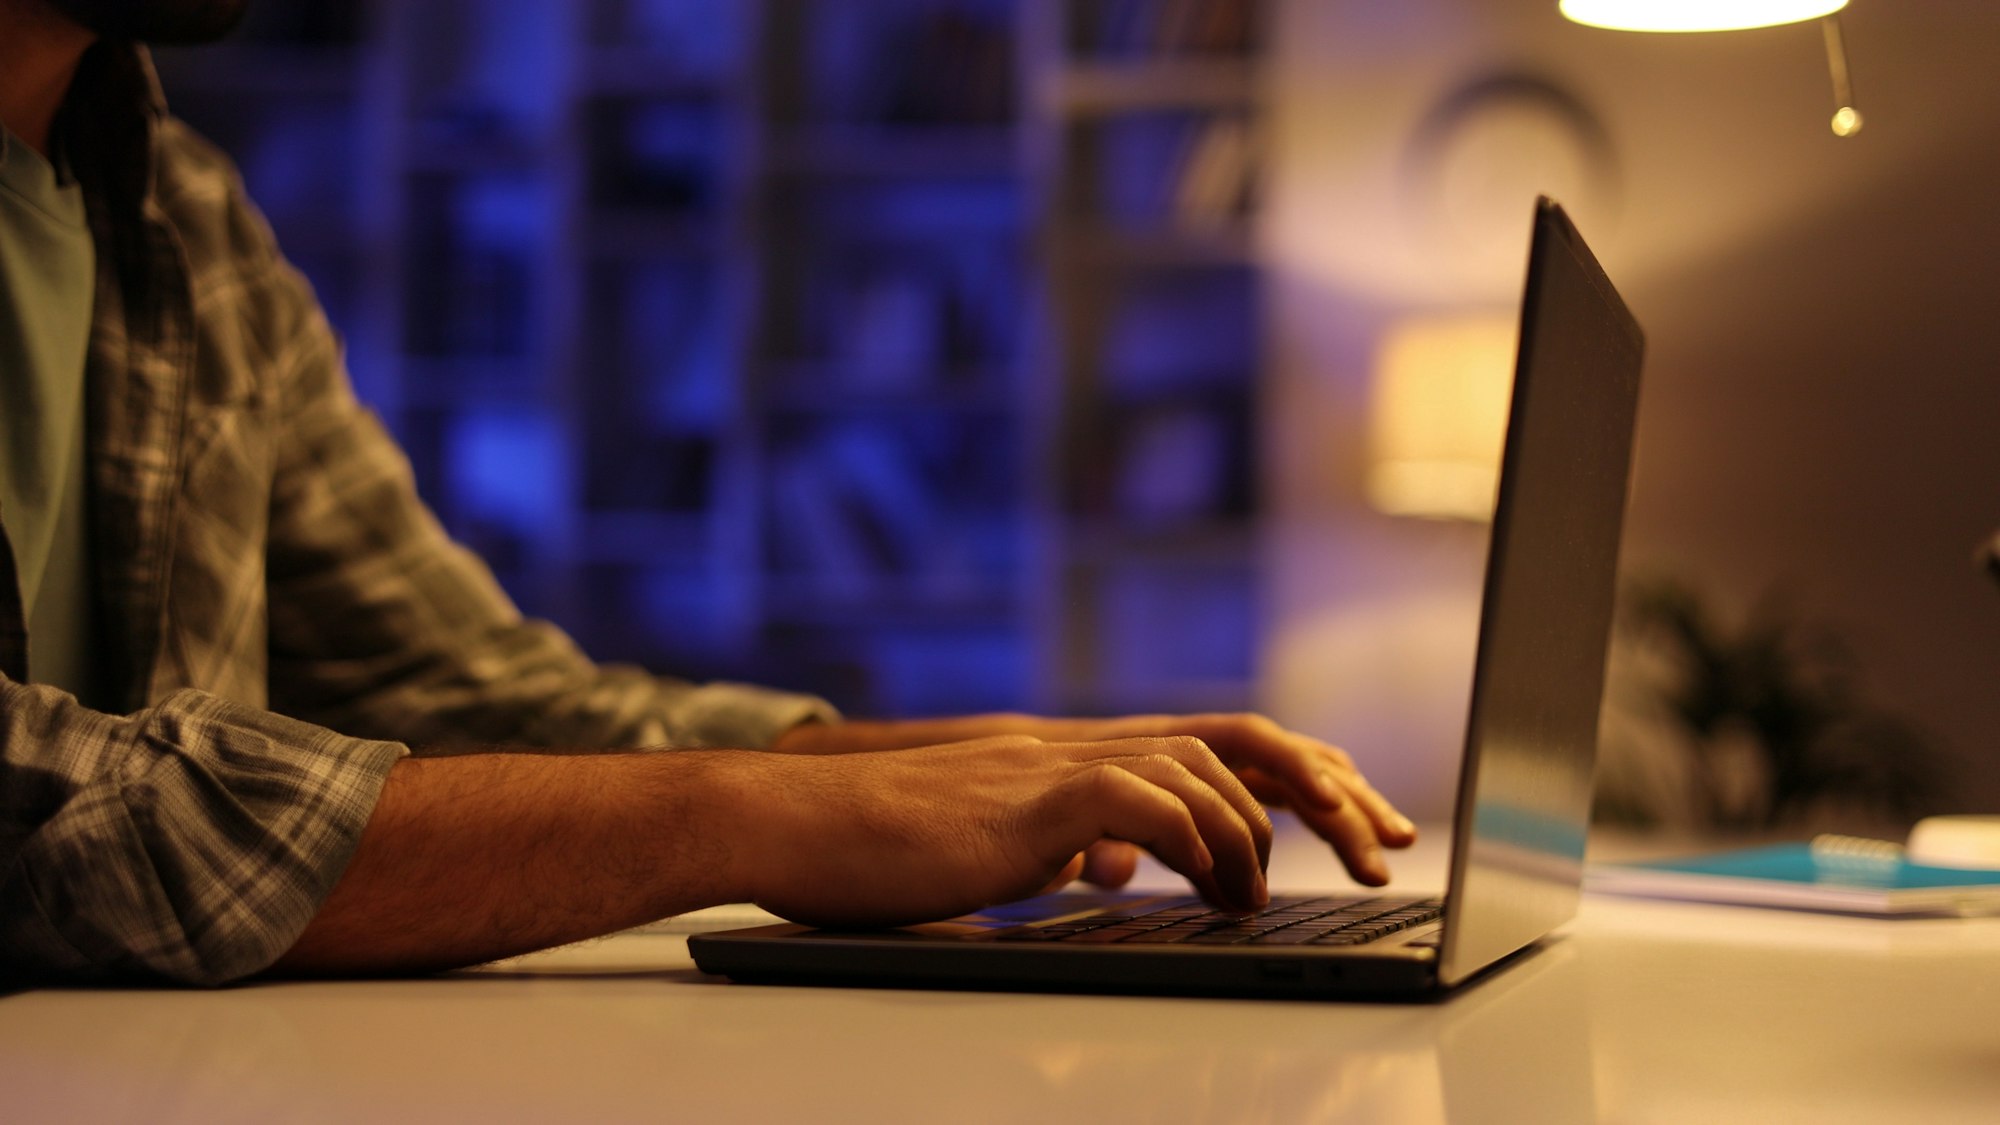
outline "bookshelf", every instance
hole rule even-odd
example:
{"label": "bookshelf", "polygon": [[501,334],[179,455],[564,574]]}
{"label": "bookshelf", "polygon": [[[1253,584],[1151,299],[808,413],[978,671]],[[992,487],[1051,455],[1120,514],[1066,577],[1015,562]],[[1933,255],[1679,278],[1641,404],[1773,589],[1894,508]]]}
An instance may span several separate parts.
{"label": "bookshelf", "polygon": [[1060,514],[1038,568],[1046,594],[1036,618],[1044,640],[1040,696],[1064,711],[1239,709],[1253,705],[1260,594],[1256,449],[1263,336],[1256,235],[1265,3],[1216,0],[1046,0],[1032,33],[1038,37],[1041,158],[1049,166],[1042,254],[1051,306],[1048,411],[1054,432],[1042,501]]}
{"label": "bookshelf", "polygon": [[347,342],[358,388],[409,450],[421,490],[454,535],[485,556],[526,612],[560,621],[596,656],[697,676],[746,678],[823,692],[857,714],[1030,708],[1081,711],[1247,705],[1256,637],[1255,432],[1260,336],[1254,221],[1261,3],[1197,0],[596,0],[558,6],[537,0],[261,0],[237,42],[160,60],[175,108],[233,152],[286,249],[313,281]]}

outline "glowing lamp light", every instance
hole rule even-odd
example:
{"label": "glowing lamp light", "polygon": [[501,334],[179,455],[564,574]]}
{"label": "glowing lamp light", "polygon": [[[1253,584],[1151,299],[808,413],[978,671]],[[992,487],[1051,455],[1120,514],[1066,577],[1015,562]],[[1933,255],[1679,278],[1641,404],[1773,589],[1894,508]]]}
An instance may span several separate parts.
{"label": "glowing lamp light", "polygon": [[1852,137],[1862,129],[1863,117],[1854,106],[1853,88],[1838,13],[1847,7],[1848,0],[1559,0],[1559,10],[1571,21],[1588,26],[1625,31],[1675,33],[1726,31],[1765,27],[1821,19],[1836,108],[1829,126],[1838,137]]}
{"label": "glowing lamp light", "polygon": [[1606,29],[1651,32],[1701,32],[1738,30],[1779,25],[1825,17],[1846,7],[1848,0],[1560,0],[1560,12],[1574,22]]}
{"label": "glowing lamp light", "polygon": [[1392,515],[1483,521],[1491,518],[1509,409],[1518,327],[1513,315],[1422,316],[1401,322],[1389,331],[1377,352],[1370,422],[1370,458],[1365,485],[1368,502],[1379,510]]}

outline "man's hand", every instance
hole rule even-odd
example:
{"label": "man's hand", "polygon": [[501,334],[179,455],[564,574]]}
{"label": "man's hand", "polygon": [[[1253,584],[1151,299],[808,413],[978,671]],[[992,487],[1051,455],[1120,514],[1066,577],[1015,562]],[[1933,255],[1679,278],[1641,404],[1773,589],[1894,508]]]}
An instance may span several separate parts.
{"label": "man's hand", "polygon": [[1271,839],[1271,823],[1249,791],[1199,740],[1183,736],[1053,744],[1022,736],[1003,736],[954,745],[835,756],[751,755],[737,778],[747,805],[736,854],[751,886],[750,900],[786,918],[815,925],[889,925],[944,918],[1038,893],[1064,872],[1078,853],[1107,837],[1143,847],[1191,881],[1206,899],[1227,909],[1257,909],[1268,901],[1264,873]]}
{"label": "man's hand", "polygon": [[[885,750],[1002,735],[1024,735],[1054,742],[1185,736],[1200,739],[1260,801],[1292,810],[1319,835],[1330,842],[1351,875],[1364,884],[1382,886],[1390,878],[1382,847],[1407,847],[1416,840],[1416,828],[1368,784],[1347,753],[1316,739],[1287,730],[1267,718],[1253,714],[1162,715],[1070,720],[1005,714],[952,719],[805,725],[788,733],[773,749],[794,753],[830,754]],[[1081,872],[1086,880],[1104,886],[1120,886],[1134,874],[1138,854],[1128,845],[1109,841],[1091,848]]]}

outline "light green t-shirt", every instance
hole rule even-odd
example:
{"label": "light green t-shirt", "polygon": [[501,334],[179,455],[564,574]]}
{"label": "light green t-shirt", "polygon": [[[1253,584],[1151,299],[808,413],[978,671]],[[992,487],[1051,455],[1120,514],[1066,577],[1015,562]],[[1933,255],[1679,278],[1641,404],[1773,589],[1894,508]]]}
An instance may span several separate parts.
{"label": "light green t-shirt", "polygon": [[81,189],[32,148],[0,129],[0,523],[14,556],[28,631],[28,668],[31,681],[63,687],[89,702],[94,690],[89,654],[92,606],[86,496],[84,371],[94,306],[95,257]]}

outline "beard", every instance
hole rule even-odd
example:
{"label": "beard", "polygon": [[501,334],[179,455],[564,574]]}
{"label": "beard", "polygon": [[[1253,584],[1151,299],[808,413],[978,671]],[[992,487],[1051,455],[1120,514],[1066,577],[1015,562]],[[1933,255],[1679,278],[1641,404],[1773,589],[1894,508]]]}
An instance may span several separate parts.
{"label": "beard", "polygon": [[74,21],[107,40],[135,41],[164,45],[187,45],[207,43],[221,38],[237,26],[246,12],[251,0],[48,0],[51,6]]}

